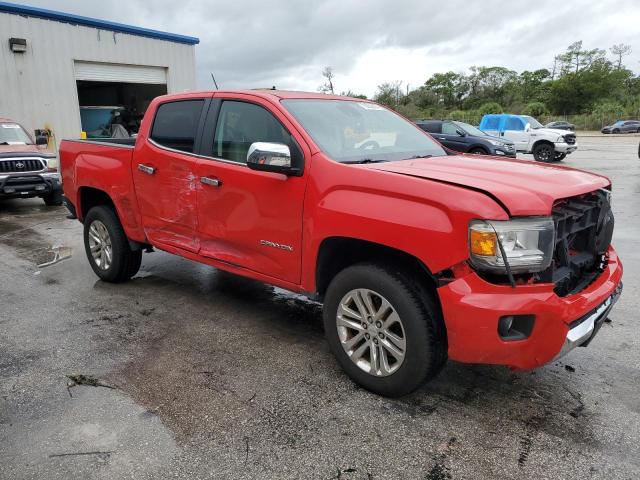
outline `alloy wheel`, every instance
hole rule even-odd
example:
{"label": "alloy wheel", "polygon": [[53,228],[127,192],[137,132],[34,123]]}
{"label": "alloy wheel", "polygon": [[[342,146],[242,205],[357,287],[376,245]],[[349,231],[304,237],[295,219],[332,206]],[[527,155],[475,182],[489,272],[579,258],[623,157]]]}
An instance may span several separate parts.
{"label": "alloy wheel", "polygon": [[94,220],[91,224],[89,229],[88,236],[90,251],[95,264],[102,270],[108,270],[111,265],[113,256],[113,251],[111,239],[108,231],[105,225],[99,220]]}
{"label": "alloy wheel", "polygon": [[360,288],[348,292],[339,303],[336,319],[336,325],[340,342],[345,352],[352,362],[362,370],[374,376],[381,377],[390,375],[397,371],[403,363],[406,352],[406,339],[404,327],[401,319],[397,312],[390,302],[381,295],[372,290]]}

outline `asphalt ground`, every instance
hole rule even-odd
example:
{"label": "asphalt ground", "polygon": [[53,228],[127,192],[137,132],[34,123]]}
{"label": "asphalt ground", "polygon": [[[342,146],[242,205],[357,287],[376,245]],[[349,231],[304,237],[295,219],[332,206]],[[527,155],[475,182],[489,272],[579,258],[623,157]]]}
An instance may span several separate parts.
{"label": "asphalt ground", "polygon": [[[616,218],[615,245],[625,265],[625,289],[610,318],[588,348],[578,348],[559,361],[531,372],[513,372],[501,367],[449,363],[437,379],[413,395],[392,401],[359,389],[339,369],[324,341],[320,306],[296,295],[161,252],[144,255],[141,271],[130,283],[115,285],[99,282],[89,267],[82,245],[82,225],[67,218],[64,208],[45,208],[40,199],[0,202],[0,478],[23,479],[269,478],[368,479],[393,478],[430,479],[631,479],[640,478],[640,356],[637,313],[640,309],[640,163],[636,136],[579,137],[580,148],[563,163],[604,174],[613,180],[613,207]],[[55,251],[62,260],[41,269],[37,265],[53,260]]]}

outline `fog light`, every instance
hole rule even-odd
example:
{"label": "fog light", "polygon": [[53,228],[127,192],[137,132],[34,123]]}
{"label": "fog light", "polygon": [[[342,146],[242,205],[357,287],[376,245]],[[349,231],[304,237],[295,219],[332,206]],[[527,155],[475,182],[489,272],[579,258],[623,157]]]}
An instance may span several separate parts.
{"label": "fog light", "polygon": [[500,150],[496,150],[495,153],[497,155],[505,155],[505,153],[504,152]]}
{"label": "fog light", "polygon": [[37,191],[45,190],[45,186],[39,185],[38,184],[35,188],[36,192]]}
{"label": "fog light", "polygon": [[535,321],[535,315],[510,315],[508,316],[504,316],[499,319],[498,326],[498,334],[502,340],[509,341],[523,340],[527,338],[531,335]]}
{"label": "fog light", "polygon": [[8,194],[13,193],[15,193],[15,188],[6,188],[5,187],[4,192]]}

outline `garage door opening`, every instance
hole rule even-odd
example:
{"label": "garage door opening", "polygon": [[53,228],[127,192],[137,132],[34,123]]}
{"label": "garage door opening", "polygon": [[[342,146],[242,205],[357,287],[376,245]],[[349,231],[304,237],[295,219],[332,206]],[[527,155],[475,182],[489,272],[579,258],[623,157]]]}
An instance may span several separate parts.
{"label": "garage door opening", "polygon": [[161,67],[75,61],[75,72],[82,127],[88,138],[125,138],[137,134],[143,116],[150,102],[156,97],[167,93],[167,68]]}
{"label": "garage door opening", "polygon": [[82,127],[88,138],[103,138],[107,137],[118,138],[127,137],[137,133],[143,116],[151,101],[156,97],[167,93],[167,85],[112,82],[99,82],[78,80],[77,85]]}

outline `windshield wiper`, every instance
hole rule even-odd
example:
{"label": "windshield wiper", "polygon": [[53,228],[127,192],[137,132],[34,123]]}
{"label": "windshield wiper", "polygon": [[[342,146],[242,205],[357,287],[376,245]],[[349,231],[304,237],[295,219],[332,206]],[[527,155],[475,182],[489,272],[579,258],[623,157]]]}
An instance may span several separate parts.
{"label": "windshield wiper", "polygon": [[425,155],[414,155],[410,157],[404,159],[402,160],[417,159],[428,158],[432,158],[433,156],[432,154],[429,154]]}
{"label": "windshield wiper", "polygon": [[344,161],[340,163],[349,164],[358,164],[379,163],[388,161],[386,160],[376,160],[369,158],[362,158],[364,159],[349,161]]}

